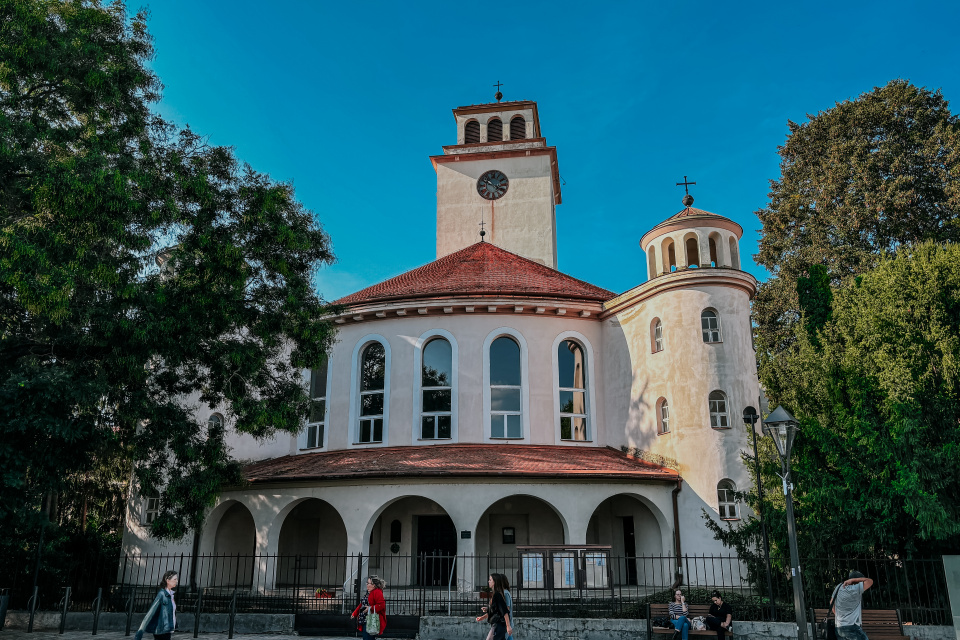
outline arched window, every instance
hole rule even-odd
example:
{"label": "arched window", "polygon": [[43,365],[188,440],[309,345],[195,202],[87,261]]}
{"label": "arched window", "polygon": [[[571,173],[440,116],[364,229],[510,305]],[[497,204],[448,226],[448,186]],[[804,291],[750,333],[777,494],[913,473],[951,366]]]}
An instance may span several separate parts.
{"label": "arched window", "polygon": [[364,349],[361,357],[360,376],[360,404],[358,434],[358,443],[369,443],[382,442],[384,417],[384,393],[386,378],[385,351],[384,346],[378,342],[372,342]]}
{"label": "arched window", "polygon": [[729,427],[728,421],[727,406],[726,398],[723,392],[719,391],[712,391],[709,396],[709,407],[711,428],[724,429]]}
{"label": "arched window", "polygon": [[223,428],[225,424],[225,420],[223,415],[215,412],[210,415],[207,423],[208,429],[213,430],[218,430]]}
{"label": "arched window", "polygon": [[736,489],[735,483],[728,479],[724,479],[719,482],[717,487],[719,512],[720,518],[728,520],[735,519],[739,519],[738,508],[735,495]]}
{"label": "arched window", "polygon": [[325,434],[326,402],[326,395],[328,372],[327,360],[325,357],[319,368],[311,370],[309,391],[311,402],[303,441],[301,443],[301,448],[307,449],[321,447],[323,446]]}
{"label": "arched window", "polygon": [[421,378],[421,439],[450,439],[451,435],[453,381],[452,370],[452,351],[450,342],[443,338],[433,338],[423,347]]}
{"label": "arched window", "polygon": [[512,118],[510,124],[510,139],[513,140],[526,139],[526,123],[523,116],[517,115]]}
{"label": "arched window", "polygon": [[656,255],[655,246],[651,245],[647,250],[648,261],[647,266],[648,274],[648,280],[653,278],[658,275],[656,265]]}
{"label": "arched window", "polygon": [[659,433],[668,433],[670,430],[669,426],[670,421],[668,401],[664,398],[660,398],[657,403],[657,420]]}
{"label": "arched window", "polygon": [[651,346],[653,354],[664,350],[664,348],[662,321],[658,318],[654,318],[651,324]]}
{"label": "arched window", "polygon": [[661,254],[663,261],[663,272],[668,273],[676,271],[677,267],[675,248],[674,241],[668,237],[661,245]]}
{"label": "arched window", "polygon": [[522,399],[521,376],[521,355],[519,343],[509,337],[503,336],[493,341],[490,347],[490,378],[491,438],[522,438]]}
{"label": "arched window", "polygon": [[588,440],[588,429],[586,395],[586,361],[583,346],[572,340],[564,340],[558,345],[559,403],[561,440]]}
{"label": "arched window", "polygon": [[498,118],[493,118],[487,122],[487,142],[502,141],[503,139],[503,128],[502,121]]}
{"label": "arched window", "polygon": [[715,235],[711,235],[708,240],[709,244],[709,249],[711,264],[711,266],[716,267],[720,266],[717,242]]}
{"label": "arched window", "polygon": [[466,121],[464,128],[464,143],[469,144],[480,143],[480,125],[478,121],[474,120]]}
{"label": "arched window", "polygon": [[737,242],[735,238],[732,235],[729,239],[730,260],[732,268],[736,269],[740,269],[740,263]]}
{"label": "arched window", "polygon": [[694,236],[685,238],[686,264],[687,267],[700,267],[699,244],[697,238]]}
{"label": "arched window", "polygon": [[704,343],[717,343],[721,342],[721,333],[718,313],[711,309],[706,309],[701,314],[702,337]]}

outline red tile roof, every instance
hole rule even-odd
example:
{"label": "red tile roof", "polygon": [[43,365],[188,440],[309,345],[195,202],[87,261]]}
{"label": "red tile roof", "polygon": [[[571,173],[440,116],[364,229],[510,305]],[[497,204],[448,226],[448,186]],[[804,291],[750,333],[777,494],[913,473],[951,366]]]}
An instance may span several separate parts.
{"label": "red tile roof", "polygon": [[583,477],[602,479],[622,479],[676,481],[679,476],[676,471],[644,461],[608,447],[487,444],[450,444],[417,446],[366,448],[292,455],[250,464],[243,471],[250,482],[285,482],[326,480],[352,478],[442,477],[517,477],[540,478]]}
{"label": "red tile roof", "polygon": [[670,217],[667,221],[690,217],[708,217],[728,219],[718,214],[700,209],[691,207],[687,207]]}
{"label": "red tile roof", "polygon": [[422,298],[481,295],[558,298],[594,301],[607,301],[616,295],[612,292],[577,279],[486,242],[480,242],[420,267],[337,300],[335,304],[349,305],[373,302]]}

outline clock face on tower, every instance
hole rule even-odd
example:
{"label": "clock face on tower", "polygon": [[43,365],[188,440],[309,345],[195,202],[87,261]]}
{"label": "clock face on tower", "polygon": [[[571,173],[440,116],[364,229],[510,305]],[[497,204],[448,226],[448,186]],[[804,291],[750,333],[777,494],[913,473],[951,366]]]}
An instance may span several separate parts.
{"label": "clock face on tower", "polygon": [[491,200],[495,200],[500,198],[508,191],[509,182],[505,174],[498,170],[490,170],[481,175],[477,182],[477,188],[478,192],[484,199]]}

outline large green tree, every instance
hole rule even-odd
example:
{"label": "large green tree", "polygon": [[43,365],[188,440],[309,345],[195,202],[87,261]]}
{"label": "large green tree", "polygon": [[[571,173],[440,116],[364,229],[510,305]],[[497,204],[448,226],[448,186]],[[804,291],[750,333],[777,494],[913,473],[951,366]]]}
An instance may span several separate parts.
{"label": "large green tree", "polygon": [[756,212],[763,225],[756,260],[770,272],[772,277],[762,284],[753,305],[762,382],[774,396],[783,388],[777,356],[793,344],[796,326],[802,313],[797,286],[813,264],[825,267],[832,285],[839,285],[843,279],[873,268],[883,252],[931,239],[942,241],[960,239],[960,122],[940,92],[919,88],[905,80],[896,80],[854,99],[845,101],[800,123],[790,122],[786,143],[779,148],[781,176],[771,183],[768,206]]}
{"label": "large green tree", "polygon": [[[830,313],[805,315],[794,335],[794,347],[779,356],[786,372],[782,391],[773,399],[792,409],[801,424],[792,456],[801,554],[808,557],[843,554],[878,557],[953,552],[960,548],[960,244],[928,242],[900,249],[896,256],[883,258],[873,269],[824,294],[806,296],[821,302],[829,299]],[[768,438],[761,448],[761,472],[767,492],[761,505],[755,490],[747,496],[755,512],[761,507],[769,523],[775,551],[787,552],[783,499],[776,474],[780,467]],[[752,519],[737,529],[714,528],[721,539],[744,552],[750,550],[758,532],[758,520]]]}
{"label": "large green tree", "polygon": [[[201,522],[202,514],[223,485],[243,482],[237,463],[230,458],[223,427],[206,424],[204,406],[226,407],[228,428],[260,438],[298,430],[308,405],[300,370],[318,365],[334,337],[327,306],[311,286],[316,269],[333,259],[328,238],[312,214],[296,200],[293,188],[239,163],[230,148],[212,146],[189,130],[179,130],[150,111],[162,85],[147,65],[154,52],[143,12],[130,16],[121,1],[106,5],[96,0],[0,0],[0,496],[0,529],[33,539],[45,496],[60,495],[78,501],[92,478],[126,460],[134,464],[137,492],[162,496],[153,535],[178,539]],[[83,505],[61,502],[61,512],[83,514]]]}

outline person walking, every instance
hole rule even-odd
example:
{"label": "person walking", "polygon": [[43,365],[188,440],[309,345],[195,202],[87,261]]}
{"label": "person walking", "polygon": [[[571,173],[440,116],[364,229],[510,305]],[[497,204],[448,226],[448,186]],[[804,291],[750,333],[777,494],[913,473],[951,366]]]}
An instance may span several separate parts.
{"label": "person walking", "polygon": [[709,615],[705,618],[705,623],[708,629],[717,631],[717,638],[721,640],[725,637],[725,633],[731,629],[732,623],[732,610],[731,606],[723,601],[722,596],[719,591],[715,590],[711,595],[712,604],[709,610]]}
{"label": "person walking", "polygon": [[674,594],[674,601],[668,604],[668,608],[671,620],[675,629],[673,640],[680,638],[683,640],[688,640],[690,625],[688,618],[688,606],[681,591],[677,589]]}
{"label": "person walking", "polygon": [[155,640],[170,640],[171,634],[176,627],[176,605],[174,599],[174,591],[178,585],[178,572],[170,570],[164,573],[160,582],[160,590],[154,599],[135,635],[135,640],[142,640],[144,633],[153,633]]}
{"label": "person walking", "polygon": [[[509,580],[505,574],[497,574],[502,581],[504,589],[504,596],[509,613],[509,617],[512,625],[515,625],[516,617],[515,619],[513,608],[513,599],[509,589],[510,585]],[[506,640],[514,640],[512,632],[507,635]]]}
{"label": "person walking", "polygon": [[492,640],[504,640],[513,633],[512,624],[504,593],[504,581],[500,574],[489,574],[488,579],[488,585],[493,591],[488,606],[484,608],[485,613],[475,619],[479,622],[485,619],[491,626],[493,634]]}
{"label": "person walking", "polygon": [[[372,640],[373,636],[382,635],[386,627],[385,602],[383,591],[385,584],[378,576],[372,575],[367,578],[366,585],[366,591],[362,597],[360,603],[352,614],[350,618],[358,618],[358,629],[361,633],[363,640]],[[379,621],[379,628],[370,633],[367,628],[368,613],[377,614]]]}
{"label": "person walking", "polygon": [[835,628],[838,638],[842,640],[870,640],[862,628],[862,594],[873,585],[874,581],[855,570],[851,570],[848,579],[837,586],[831,599],[834,603],[833,610],[835,617]]}

